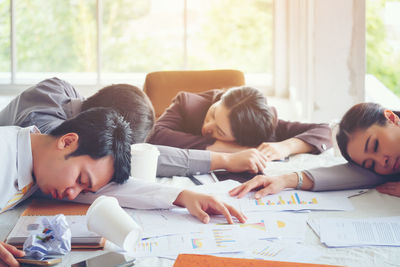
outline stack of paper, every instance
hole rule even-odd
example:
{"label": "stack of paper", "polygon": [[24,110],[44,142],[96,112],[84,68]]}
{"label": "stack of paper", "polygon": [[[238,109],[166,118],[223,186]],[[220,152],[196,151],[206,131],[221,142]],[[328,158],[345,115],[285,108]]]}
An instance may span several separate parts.
{"label": "stack of paper", "polygon": [[228,191],[241,184],[232,180],[227,180],[222,182],[194,187],[190,189],[198,192],[210,194],[215,196],[239,209],[243,212],[264,211],[292,211],[315,210],[336,210],[347,211],[355,209],[348,197],[360,194],[366,192],[366,190],[350,190],[330,192],[312,192],[297,190],[286,190],[273,195],[269,195],[259,199],[254,199],[254,192],[252,192],[240,199],[229,196]]}
{"label": "stack of paper", "polygon": [[233,257],[262,259],[266,260],[283,261],[309,262],[323,255],[322,254],[321,251],[316,248],[311,246],[307,246],[290,242],[282,241],[260,241],[262,240],[252,243],[247,251],[239,254],[233,255]]}
{"label": "stack of paper", "polygon": [[321,242],[330,247],[370,246],[372,245],[381,246],[400,246],[400,216],[394,217],[384,217],[360,219],[338,218],[325,218],[308,220],[309,225],[320,238]]}
{"label": "stack of paper", "polygon": [[254,237],[243,235],[243,231],[238,231],[238,227],[233,227],[226,225],[218,225],[211,229],[196,233],[172,235],[144,239],[136,246],[134,253],[135,257],[152,256],[170,257],[175,258],[181,253],[200,254],[214,254],[232,252],[240,252],[254,242]]}
{"label": "stack of paper", "polygon": [[277,194],[268,196],[258,199],[254,199],[254,193],[251,193],[241,199],[235,199],[227,200],[229,203],[239,207],[243,211],[290,211],[313,210],[340,210],[345,211],[352,210],[353,206],[347,196],[337,194],[337,195],[322,193],[310,192],[295,190],[288,191],[283,191]]}
{"label": "stack of paper", "polygon": [[185,209],[159,210],[130,210],[131,216],[144,228],[143,239],[137,246],[134,252],[135,257],[156,256],[175,259],[180,253],[203,254],[220,254],[245,258],[251,258],[299,261],[311,261],[321,255],[315,249],[306,247],[298,244],[304,242],[307,218],[309,213],[301,213],[297,211],[324,210],[350,210],[354,208],[347,197],[360,193],[356,191],[349,191],[330,193],[321,193],[290,190],[256,200],[253,193],[241,199],[230,197],[228,191],[240,184],[236,181],[229,180],[190,188],[200,192],[211,194],[241,210],[248,218],[247,222],[243,224],[238,223],[231,225],[227,224],[224,216],[212,216],[209,224],[203,224],[194,217]]}
{"label": "stack of paper", "polygon": [[168,235],[181,234],[185,234],[212,230],[217,226],[228,226],[236,229],[249,238],[260,239],[271,239],[282,238],[289,239],[300,242],[304,241],[306,223],[308,215],[300,213],[295,215],[281,212],[249,213],[246,214],[248,221],[244,224],[227,225],[225,217],[221,216],[212,216],[209,224],[204,224],[194,217],[185,209],[174,209],[172,210],[154,210],[150,211],[142,210],[130,211],[131,215],[142,227],[144,231],[143,236],[145,238]]}

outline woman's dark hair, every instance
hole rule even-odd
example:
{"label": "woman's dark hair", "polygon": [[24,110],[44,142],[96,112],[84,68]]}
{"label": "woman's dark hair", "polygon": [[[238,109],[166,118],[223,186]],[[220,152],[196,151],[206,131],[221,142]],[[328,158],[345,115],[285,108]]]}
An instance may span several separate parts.
{"label": "woman's dark hair", "polygon": [[348,153],[347,148],[350,136],[355,132],[359,130],[365,130],[371,126],[375,124],[382,126],[386,124],[387,120],[384,114],[384,109],[381,105],[374,103],[361,103],[355,105],[347,111],[340,122],[338,132],[336,136],[337,142],[342,155],[346,160],[350,162],[354,162],[350,157]]}
{"label": "woman's dark hair", "polygon": [[132,139],[131,144],[144,142],[148,134],[149,134],[153,127],[155,119],[154,110],[150,101],[146,94],[140,89],[134,86],[127,84],[115,84],[103,88],[95,94],[84,101],[82,104],[81,112],[95,107],[108,107],[113,109],[120,113],[127,122],[129,123],[132,130]]}
{"label": "woman's dark hair", "polygon": [[230,89],[222,95],[221,100],[223,105],[230,110],[229,117],[230,122],[233,135],[239,145],[254,147],[269,139],[274,135],[276,122],[276,117],[274,112],[271,107],[267,105],[267,101],[260,91],[254,88],[245,86]]}
{"label": "woman's dark hair", "polygon": [[77,116],[67,120],[51,131],[50,136],[59,137],[69,133],[75,133],[79,136],[78,143],[78,148],[66,157],[87,155],[94,159],[99,159],[106,156],[111,155],[114,161],[114,171],[112,181],[119,183],[123,183],[129,178],[131,167],[131,155],[130,151],[131,131],[128,123],[117,112],[110,108],[92,108],[78,114]]}

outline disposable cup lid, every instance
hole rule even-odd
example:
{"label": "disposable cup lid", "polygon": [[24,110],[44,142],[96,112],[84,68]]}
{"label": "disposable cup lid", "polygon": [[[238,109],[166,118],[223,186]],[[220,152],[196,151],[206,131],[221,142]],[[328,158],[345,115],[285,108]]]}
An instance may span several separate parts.
{"label": "disposable cup lid", "polygon": [[131,154],[140,154],[148,152],[154,153],[155,155],[159,155],[160,153],[156,146],[150,144],[144,143],[138,143],[140,144],[135,144],[131,145]]}

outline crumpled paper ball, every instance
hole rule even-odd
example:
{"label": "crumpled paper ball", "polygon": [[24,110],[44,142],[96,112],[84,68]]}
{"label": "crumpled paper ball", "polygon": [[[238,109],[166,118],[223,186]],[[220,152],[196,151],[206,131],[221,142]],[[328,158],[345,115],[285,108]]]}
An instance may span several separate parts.
{"label": "crumpled paper ball", "polygon": [[24,241],[23,249],[28,257],[31,257],[40,260],[44,259],[46,256],[55,255],[64,255],[71,251],[71,231],[66,219],[66,218],[63,214],[59,214],[50,218],[46,217],[41,217],[41,227],[44,228],[40,230],[40,232],[33,233]]}

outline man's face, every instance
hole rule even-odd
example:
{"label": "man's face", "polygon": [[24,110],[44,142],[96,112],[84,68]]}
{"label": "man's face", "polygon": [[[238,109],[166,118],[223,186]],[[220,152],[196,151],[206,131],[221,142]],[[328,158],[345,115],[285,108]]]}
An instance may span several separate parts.
{"label": "man's face", "polygon": [[38,185],[42,192],[46,194],[51,194],[53,198],[61,199],[65,197],[71,200],[75,198],[82,191],[88,191],[95,192],[108,183],[112,178],[114,172],[113,159],[111,155],[96,160],[87,155],[66,157],[78,147],[77,136],[69,136],[68,134],[58,139],[56,149],[51,149],[48,153],[44,153],[44,158],[38,161],[36,167],[34,158],[34,174]]}

